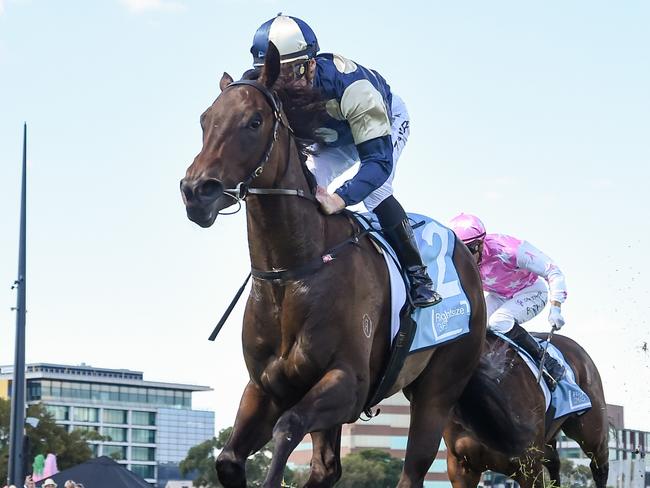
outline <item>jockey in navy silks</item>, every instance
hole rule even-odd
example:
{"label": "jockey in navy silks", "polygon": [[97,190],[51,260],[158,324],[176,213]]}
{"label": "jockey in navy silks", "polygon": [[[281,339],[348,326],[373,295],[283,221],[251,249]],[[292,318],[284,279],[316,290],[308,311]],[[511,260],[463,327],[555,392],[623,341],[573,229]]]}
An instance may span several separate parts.
{"label": "jockey in navy silks", "polygon": [[[281,57],[282,79],[291,82],[308,84],[321,92],[329,118],[316,132],[319,140],[306,164],[315,176],[318,184],[316,197],[326,215],[337,213],[349,206],[362,202],[368,210],[374,212],[409,279],[411,300],[415,307],[428,307],[438,303],[443,299],[436,291],[424,265],[405,211],[393,195],[392,183],[398,159],[408,139],[410,122],[405,104],[390,88],[385,79],[378,73],[339,55],[327,53],[318,54],[319,46],[315,34],[306,23],[295,17],[279,15],[259,26],[255,34],[251,50],[255,67],[262,67],[269,41],[277,47]],[[329,184],[358,161],[360,165],[358,172],[331,194],[326,189]]]}

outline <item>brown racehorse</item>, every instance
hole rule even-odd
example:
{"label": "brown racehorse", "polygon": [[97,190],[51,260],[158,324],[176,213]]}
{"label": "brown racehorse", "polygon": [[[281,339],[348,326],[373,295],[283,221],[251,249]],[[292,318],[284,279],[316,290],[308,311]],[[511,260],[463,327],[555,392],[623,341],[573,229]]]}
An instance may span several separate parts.
{"label": "brown racehorse", "polygon": [[543,486],[543,464],[547,467],[555,486],[560,487],[560,462],[555,446],[555,439],[560,429],[569,437],[577,441],[583,451],[591,460],[590,465],[596,488],[605,488],[608,475],[608,419],[601,380],[596,366],[582,347],[567,337],[555,335],[552,342],[562,353],[573,369],[577,383],[590,399],[593,405],[585,414],[564,416],[545,426],[545,408],[544,397],[532,373],[515,351],[495,336],[489,335],[485,345],[485,352],[444,433],[448,451],[447,463],[449,476],[454,488],[475,488],[482,473],[488,469],[508,475],[517,481],[522,488]]}
{"label": "brown racehorse", "polygon": [[[377,382],[389,352],[390,296],[386,264],[367,237],[342,249],[328,265],[320,262],[325,251],[350,238],[359,228],[344,215],[324,216],[311,196],[312,189],[296,142],[273,87],[280,72],[279,55],[271,45],[258,80],[234,82],[225,72],[220,82],[221,94],[202,116],[203,146],[180,183],[188,217],[203,228],[212,225],[219,211],[229,206],[248,188],[246,203],[249,250],[254,279],[245,310],[242,335],[244,358],[251,379],[243,392],[232,435],[218,457],[216,467],[220,481],[226,487],[246,487],[245,464],[247,457],[273,439],[275,444],[272,461],[263,487],[280,487],[287,458],[307,433],[311,433],[314,451],[308,487],[331,487],[342,474],[338,459],[342,424],[357,420],[373,387]],[[399,487],[421,487],[427,471],[436,454],[447,417],[477,365],[485,334],[485,306],[477,267],[464,244],[455,243],[454,262],[471,305],[470,332],[445,346],[409,355],[390,394],[403,389],[411,402],[411,423],[403,473]],[[283,100],[286,107],[292,100]]]}

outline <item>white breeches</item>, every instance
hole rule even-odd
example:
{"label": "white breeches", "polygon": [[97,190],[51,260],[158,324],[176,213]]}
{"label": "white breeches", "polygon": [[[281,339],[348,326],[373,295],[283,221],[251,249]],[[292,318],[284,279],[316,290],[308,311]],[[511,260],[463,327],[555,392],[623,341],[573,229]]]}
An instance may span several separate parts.
{"label": "white breeches", "polygon": [[530,320],[539,314],[546,305],[548,298],[548,291],[544,280],[538,279],[534,284],[518,292],[510,299],[494,293],[489,293],[486,297],[488,320],[488,328],[497,332],[506,333],[510,331],[516,322],[520,325]]}

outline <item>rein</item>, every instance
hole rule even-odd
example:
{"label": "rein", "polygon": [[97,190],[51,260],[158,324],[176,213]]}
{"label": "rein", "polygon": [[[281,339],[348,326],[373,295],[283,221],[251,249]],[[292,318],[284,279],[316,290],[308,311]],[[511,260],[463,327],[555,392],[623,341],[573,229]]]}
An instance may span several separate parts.
{"label": "rein", "polygon": [[[278,139],[278,132],[281,124],[288,129],[289,148],[293,131],[282,109],[282,105],[276,94],[265,86],[253,80],[241,80],[230,83],[226,89],[238,86],[249,86],[254,88],[262,94],[272,109],[274,121],[272,138],[269,142],[262,158],[254,171],[245,179],[237,184],[235,188],[227,189],[223,193],[234,199],[239,206],[234,212],[223,213],[229,216],[241,210],[241,201],[252,195],[285,196],[294,196],[306,199],[318,204],[316,198],[311,194],[299,189],[261,188],[249,188],[252,181],[263,173],[265,166],[269,160],[275,144]],[[353,235],[344,241],[327,250],[321,255],[298,267],[289,269],[261,270],[253,267],[250,274],[254,277],[263,280],[280,281],[293,281],[301,279],[316,272],[324,265],[334,260],[339,253],[349,245],[358,245],[359,239],[373,230],[364,229],[355,231]],[[289,159],[291,154],[289,149],[287,157]],[[235,300],[239,298],[238,294]]]}
{"label": "rein", "polygon": [[[268,271],[261,270],[251,267],[251,275],[256,278],[264,280],[276,281],[294,281],[302,279],[309,275],[314,273],[327,264],[333,261],[338,255],[342,251],[349,245],[358,245],[361,238],[372,231],[372,229],[365,229],[355,232],[352,236],[340,243],[327,250],[321,255],[298,267],[288,269],[286,268]],[[348,216],[352,224],[352,219]]]}
{"label": "rein", "polygon": [[[240,80],[232,83],[226,88],[243,85],[250,86],[262,93],[273,110],[274,123],[273,130],[273,135],[257,168],[244,180],[237,184],[235,188],[224,190],[224,193],[234,199],[238,205],[237,210],[222,215],[232,215],[241,210],[241,201],[252,195],[285,196],[294,196],[311,201],[318,205],[317,201],[313,195],[306,193],[301,189],[255,188],[248,188],[252,181],[263,173],[264,167],[268,162],[275,143],[278,139],[278,132],[280,124],[284,125],[288,130],[288,137],[290,143],[293,131],[282,109],[281,103],[276,94],[264,86],[252,80]],[[265,271],[253,267],[223,315],[209,336],[209,341],[214,341],[242,294],[251,276],[258,279],[281,282],[298,280],[316,272],[324,265],[334,260],[340,251],[349,245],[358,245],[360,238],[373,231],[370,225],[368,229],[356,230],[352,236],[328,250],[323,254],[296,268]],[[350,216],[352,212],[346,211],[352,223]],[[289,149],[287,158],[291,158]]]}
{"label": "rein", "polygon": [[[311,260],[303,265],[296,268],[267,271],[257,269],[252,267],[249,273],[228,307],[208,338],[209,341],[214,341],[242,294],[251,276],[263,280],[283,282],[284,281],[296,281],[316,272],[322,267],[335,259],[339,252],[343,250],[347,245],[359,245],[359,240],[364,236],[372,232],[378,232],[370,226],[360,231],[358,230],[350,237],[344,241],[330,249],[320,256]],[[345,210],[346,213],[352,225],[352,214],[361,215]],[[269,195],[287,193],[274,193],[269,193]]]}
{"label": "rein", "polygon": [[[250,86],[261,92],[273,110],[274,125],[273,126],[273,135],[268,145],[262,158],[254,171],[244,180],[238,183],[235,188],[224,190],[224,193],[234,199],[239,205],[238,209],[234,212],[225,213],[224,215],[230,215],[238,212],[241,208],[241,201],[246,199],[247,195],[278,195],[295,196],[307,199],[316,203],[315,197],[299,189],[278,189],[248,188],[253,180],[262,174],[265,166],[270,158],[275,143],[278,139],[278,131],[281,124],[288,129],[288,136],[290,140],[293,131],[282,109],[282,105],[276,94],[264,86],[257,82],[252,80],[241,80],[230,83],[227,88],[238,86]],[[289,152],[287,158],[291,157]]]}

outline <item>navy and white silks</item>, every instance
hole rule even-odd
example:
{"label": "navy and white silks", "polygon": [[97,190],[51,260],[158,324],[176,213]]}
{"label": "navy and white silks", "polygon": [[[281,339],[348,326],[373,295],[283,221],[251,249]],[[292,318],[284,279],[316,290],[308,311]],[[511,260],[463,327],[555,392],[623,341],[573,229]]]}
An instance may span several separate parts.
{"label": "navy and white silks", "polygon": [[321,54],[316,57],[316,71],[313,85],[320,90],[326,101],[326,107],[329,117],[324,126],[316,131],[323,141],[314,147],[315,153],[308,158],[307,165],[314,174],[320,186],[326,187],[337,177],[359,161],[361,165],[354,177],[343,184],[336,192],[349,206],[363,201],[367,209],[371,211],[393,192],[392,183],[396,164],[409,136],[409,116],[403,101],[391,91],[389,86],[381,75],[339,55],[333,54]]}

